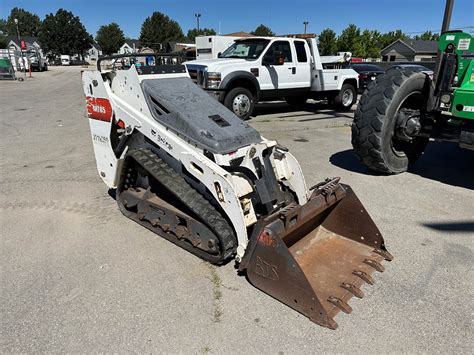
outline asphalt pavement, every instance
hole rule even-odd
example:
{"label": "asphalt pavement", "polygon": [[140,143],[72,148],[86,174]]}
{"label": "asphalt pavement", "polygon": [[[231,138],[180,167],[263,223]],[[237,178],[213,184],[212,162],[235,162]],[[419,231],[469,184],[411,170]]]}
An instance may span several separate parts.
{"label": "asphalt pavement", "polygon": [[338,113],[319,103],[312,102],[296,112],[284,103],[259,104],[250,123],[266,137],[287,146],[300,162],[308,184],[312,185],[327,177],[338,176],[353,188],[382,232],[388,249],[395,257],[383,273],[376,275],[376,285],[364,287],[365,298],[351,300],[352,315],[340,314],[336,319],[340,327],[334,331],[317,326],[306,318],[251,286],[244,277],[237,275],[233,262],[221,267],[211,266],[122,216],[96,170],[78,67],[51,67],[49,72],[35,74],[24,83],[0,81],[0,352],[81,352],[230,353],[378,353],[399,352],[422,353],[471,353],[473,348],[474,152],[463,150],[451,143],[430,143],[425,155],[407,173],[395,176],[377,176],[361,166],[351,151],[350,128],[353,112]]}

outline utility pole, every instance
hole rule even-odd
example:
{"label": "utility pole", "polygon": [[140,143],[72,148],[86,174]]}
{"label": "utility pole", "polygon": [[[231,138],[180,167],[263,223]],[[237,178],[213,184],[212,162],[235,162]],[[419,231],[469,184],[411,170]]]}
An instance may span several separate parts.
{"label": "utility pole", "polygon": [[[444,32],[449,30],[454,3],[454,0],[446,0],[445,8],[442,25],[441,31],[440,35]],[[441,63],[441,52],[442,51],[438,50],[435,69],[434,74],[434,80],[436,83],[439,73],[439,71]]]}
{"label": "utility pole", "polygon": [[449,30],[451,19],[452,12],[454,3],[454,0],[447,0],[446,2],[445,9],[442,26],[441,31],[441,33]]}
{"label": "utility pole", "polygon": [[23,65],[23,72],[24,80],[26,80],[26,63],[24,59],[22,47],[21,49],[21,40],[19,31],[18,20],[16,17],[14,20],[15,25],[16,25],[18,40],[20,48],[21,57]]}
{"label": "utility pole", "polygon": [[201,16],[201,14],[199,13],[195,13],[195,16],[197,20],[197,29],[199,34],[200,27],[200,23],[199,21],[201,20],[199,20]]}
{"label": "utility pole", "polygon": [[304,26],[304,34],[308,33],[307,32],[307,25],[310,23],[307,21],[305,21],[303,22]]}

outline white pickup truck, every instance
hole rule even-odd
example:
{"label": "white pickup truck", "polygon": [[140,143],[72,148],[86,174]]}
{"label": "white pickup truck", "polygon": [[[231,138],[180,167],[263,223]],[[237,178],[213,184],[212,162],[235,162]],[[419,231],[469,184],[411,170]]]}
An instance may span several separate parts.
{"label": "white pickup truck", "polygon": [[215,96],[222,103],[243,119],[248,119],[254,109],[254,104],[260,101],[268,101],[284,98],[290,105],[303,105],[308,98],[319,99],[327,99],[329,103],[335,104],[340,110],[349,110],[356,100],[358,84],[358,73],[351,69],[324,69],[319,53],[315,35],[294,35],[286,37],[255,37],[239,39],[216,59],[196,60],[184,63],[191,77],[195,83]]}

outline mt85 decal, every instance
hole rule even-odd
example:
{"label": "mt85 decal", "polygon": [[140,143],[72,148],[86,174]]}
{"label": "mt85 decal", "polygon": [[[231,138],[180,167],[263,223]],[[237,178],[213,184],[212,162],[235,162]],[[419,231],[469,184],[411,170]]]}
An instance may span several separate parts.
{"label": "mt85 decal", "polygon": [[107,122],[111,121],[113,111],[110,103],[108,99],[91,97],[86,97],[87,109],[88,116],[90,119],[94,119]]}

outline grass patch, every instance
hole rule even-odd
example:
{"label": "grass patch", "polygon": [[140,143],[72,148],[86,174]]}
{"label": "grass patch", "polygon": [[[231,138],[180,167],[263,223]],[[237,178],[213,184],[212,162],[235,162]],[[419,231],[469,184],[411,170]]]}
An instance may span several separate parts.
{"label": "grass patch", "polygon": [[206,263],[210,271],[210,280],[213,286],[213,302],[214,306],[213,315],[213,322],[220,322],[223,312],[220,305],[220,301],[223,295],[222,294],[221,285],[222,287],[222,281],[218,275],[217,270],[215,266],[209,263]]}

